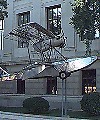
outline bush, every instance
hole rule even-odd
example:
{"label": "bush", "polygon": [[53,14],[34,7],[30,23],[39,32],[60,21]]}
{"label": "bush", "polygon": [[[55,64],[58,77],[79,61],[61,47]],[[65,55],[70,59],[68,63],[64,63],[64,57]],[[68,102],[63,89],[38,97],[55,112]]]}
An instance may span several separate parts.
{"label": "bush", "polygon": [[84,111],[94,115],[100,115],[100,93],[96,92],[92,92],[88,94],[86,94],[84,95],[81,101],[81,109]]}
{"label": "bush", "polygon": [[30,113],[37,114],[39,114],[47,112],[49,109],[49,102],[43,98],[39,97],[31,97],[33,98],[28,98],[23,101],[23,107],[27,109]]}

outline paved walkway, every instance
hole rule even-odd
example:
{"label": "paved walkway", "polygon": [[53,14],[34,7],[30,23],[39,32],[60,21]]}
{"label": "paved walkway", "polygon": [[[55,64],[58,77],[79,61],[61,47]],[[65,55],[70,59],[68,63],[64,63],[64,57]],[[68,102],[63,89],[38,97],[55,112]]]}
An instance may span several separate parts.
{"label": "paved walkway", "polygon": [[0,111],[0,120],[89,120],[87,119],[82,119],[68,118],[54,117],[45,116],[37,115],[23,114],[16,113],[4,112]]}

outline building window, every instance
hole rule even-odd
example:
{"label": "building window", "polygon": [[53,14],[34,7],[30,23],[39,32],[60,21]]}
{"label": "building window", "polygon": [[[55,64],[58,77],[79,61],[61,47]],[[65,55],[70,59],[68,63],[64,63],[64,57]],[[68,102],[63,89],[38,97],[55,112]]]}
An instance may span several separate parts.
{"label": "building window", "polygon": [[61,5],[57,5],[49,7],[46,8],[47,12],[47,29],[51,31],[56,35],[60,34],[61,30]]}
{"label": "building window", "polygon": [[[23,24],[29,23],[30,21],[30,11],[26,12],[20,13],[18,15],[18,26],[19,26]],[[23,42],[25,41],[23,40],[18,39],[18,48],[23,48],[27,47],[27,43]]]}
{"label": "building window", "polygon": [[30,22],[30,11],[26,12],[20,13],[18,15],[18,26],[22,24],[25,24]]}
{"label": "building window", "polygon": [[4,30],[4,20],[0,20],[0,30]]}
{"label": "building window", "polygon": [[0,20],[0,50],[3,50],[3,39],[4,27],[4,20]]}
{"label": "building window", "polygon": [[82,94],[85,94],[91,92],[95,92],[96,90],[96,69],[92,69],[88,70],[82,70]]}

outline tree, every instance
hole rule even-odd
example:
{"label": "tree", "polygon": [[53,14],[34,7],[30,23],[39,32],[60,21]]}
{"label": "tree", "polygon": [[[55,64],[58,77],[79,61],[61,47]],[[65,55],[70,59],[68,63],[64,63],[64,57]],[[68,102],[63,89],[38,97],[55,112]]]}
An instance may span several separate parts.
{"label": "tree", "polygon": [[92,42],[93,39],[94,41],[95,37],[96,31],[99,31],[99,24],[100,20],[99,15],[99,0],[74,0],[74,3],[71,3],[73,14],[72,18],[71,19],[71,23],[69,23],[73,25],[75,30],[76,30],[77,34],[79,34],[80,40],[84,42],[86,46],[86,56],[90,56],[91,54],[91,48],[90,46]]}
{"label": "tree", "polygon": [[7,18],[7,14],[8,15],[6,10],[7,8],[7,0],[0,0],[0,20],[3,20],[5,15]]}

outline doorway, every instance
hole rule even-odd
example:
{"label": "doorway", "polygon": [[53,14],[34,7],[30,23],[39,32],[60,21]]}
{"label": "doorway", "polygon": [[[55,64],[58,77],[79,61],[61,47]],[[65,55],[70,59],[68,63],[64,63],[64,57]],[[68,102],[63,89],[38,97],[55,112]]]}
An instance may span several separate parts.
{"label": "doorway", "polygon": [[48,77],[47,80],[47,94],[55,94],[53,95],[57,94],[57,77]]}
{"label": "doorway", "polygon": [[25,94],[25,80],[19,79],[17,79],[17,94]]}
{"label": "doorway", "polygon": [[95,92],[96,90],[96,69],[90,69],[86,70],[82,70],[82,94],[85,94],[91,92]]}

